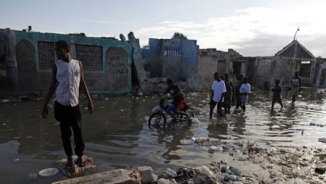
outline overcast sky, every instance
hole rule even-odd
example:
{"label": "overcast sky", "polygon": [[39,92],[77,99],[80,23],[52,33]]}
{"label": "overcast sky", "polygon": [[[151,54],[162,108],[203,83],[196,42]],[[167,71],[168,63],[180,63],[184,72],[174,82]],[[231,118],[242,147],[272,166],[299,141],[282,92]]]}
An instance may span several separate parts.
{"label": "overcast sky", "polygon": [[170,39],[175,32],[183,33],[188,39],[197,40],[200,49],[215,48],[222,51],[227,51],[230,47],[244,56],[272,56],[292,41],[298,27],[301,27],[295,38],[316,56],[326,57],[326,23],[322,20],[325,16],[326,0],[320,0],[235,0],[231,1],[225,0],[166,0],[162,1],[156,0],[71,0],[0,0],[0,28],[9,28],[15,30],[27,29],[30,24],[34,32],[64,33],[84,33],[88,36],[100,37],[105,36],[118,38],[121,33],[127,38],[128,33],[132,31],[137,39],[139,38],[141,46],[148,44],[149,38],[157,38]]}

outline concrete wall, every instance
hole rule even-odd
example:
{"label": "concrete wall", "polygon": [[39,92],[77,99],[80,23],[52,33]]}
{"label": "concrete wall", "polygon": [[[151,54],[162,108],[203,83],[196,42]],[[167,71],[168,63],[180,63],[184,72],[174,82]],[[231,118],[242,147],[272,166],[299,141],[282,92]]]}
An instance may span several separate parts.
{"label": "concrete wall", "polygon": [[[292,78],[291,71],[292,62],[292,58],[276,56],[271,56],[269,57],[258,57],[256,58],[255,67],[255,73],[254,78],[255,86],[258,87],[262,88],[269,89],[274,85],[275,80],[280,80],[280,84],[285,87],[289,87],[290,85],[290,79]],[[304,85],[308,85],[309,87],[312,83],[313,84],[315,69],[315,61],[311,59],[311,64],[309,65],[310,69],[309,68],[310,72],[308,77],[305,77],[301,76],[303,86]],[[300,71],[302,64],[301,65],[301,60],[305,61],[305,59],[302,59],[298,60],[294,67],[295,71]],[[316,80],[317,76],[315,76]]]}
{"label": "concrete wall", "polygon": [[1,58],[0,65],[0,85],[4,87],[10,87],[17,88],[19,85],[18,79],[17,75],[18,75],[16,58],[15,43],[15,32],[10,31],[10,29],[0,29],[0,54]]}
{"label": "concrete wall", "polygon": [[150,77],[171,77],[177,80],[186,81],[190,75],[198,73],[197,62],[198,47],[195,40],[173,39],[155,39],[151,38],[149,41],[150,49],[145,49],[141,52],[142,54],[142,58],[146,60],[146,63],[148,63],[150,68],[148,71],[150,72]]}
{"label": "concrete wall", "polygon": [[149,41],[149,49],[143,49],[141,53],[144,60],[146,71],[149,73],[148,76],[153,77],[170,77],[177,81],[183,81],[188,83],[186,90],[197,91],[201,89],[201,80],[198,71],[198,62],[197,58],[198,54],[198,47],[195,40],[173,39],[155,39],[151,38]]}
{"label": "concrete wall", "polygon": [[71,52],[72,58],[80,60],[83,63],[85,79],[90,91],[97,93],[129,93],[131,90],[131,75],[132,53],[131,44],[127,41],[120,41],[115,39],[86,37],[80,36],[61,34],[29,32],[10,30],[1,30],[0,34],[6,32],[13,36],[9,37],[9,42],[11,50],[6,52],[12,57],[6,59],[7,71],[12,71],[6,76],[8,81],[18,81],[9,83],[13,87],[18,85],[22,89],[28,91],[43,90],[47,90],[50,83],[52,72],[51,68],[52,64],[56,59],[55,56],[54,45],[57,40],[68,40],[71,44]]}
{"label": "concrete wall", "polygon": [[198,56],[199,71],[199,75],[201,76],[203,83],[203,89],[206,90],[210,90],[213,79],[214,81],[213,74],[218,71],[218,59],[222,57],[219,56],[219,54],[216,49],[200,49]]}
{"label": "concrete wall", "polygon": [[318,58],[316,68],[317,69],[316,76],[316,80],[315,87],[326,87],[326,59]]}
{"label": "concrete wall", "polygon": [[[206,90],[210,90],[213,79],[214,81],[213,75],[215,72],[219,72],[221,76],[222,75],[226,73],[230,74],[230,78],[234,78],[236,74],[242,74],[246,77],[247,67],[247,59],[232,49],[228,49],[228,51],[227,52],[221,51],[219,51],[214,48],[212,49],[200,49],[198,57],[199,68],[199,72],[201,79],[202,77],[203,85],[203,89]],[[236,70],[235,67],[239,67]]]}

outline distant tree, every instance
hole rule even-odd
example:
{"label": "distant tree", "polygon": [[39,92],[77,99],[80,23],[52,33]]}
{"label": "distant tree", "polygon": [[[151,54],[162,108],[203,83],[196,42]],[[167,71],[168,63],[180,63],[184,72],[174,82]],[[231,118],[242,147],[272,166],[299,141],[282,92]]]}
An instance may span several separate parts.
{"label": "distant tree", "polygon": [[177,32],[175,32],[171,39],[186,39],[187,41],[187,38],[184,34]]}

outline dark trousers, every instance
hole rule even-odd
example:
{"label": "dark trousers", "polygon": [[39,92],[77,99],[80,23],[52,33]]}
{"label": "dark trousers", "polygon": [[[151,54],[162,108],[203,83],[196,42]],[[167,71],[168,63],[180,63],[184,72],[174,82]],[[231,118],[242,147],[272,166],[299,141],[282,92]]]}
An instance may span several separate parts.
{"label": "dark trousers", "polygon": [[78,156],[83,156],[85,147],[84,142],[82,137],[81,120],[81,112],[79,106],[79,105],[73,107],[69,106],[66,106],[62,105],[56,101],[55,102],[54,107],[54,111],[55,119],[60,122],[61,137],[65,152],[68,157],[73,155],[70,138],[73,130],[73,134],[75,143],[75,154]]}
{"label": "dark trousers", "polygon": [[231,96],[229,95],[225,95],[224,100],[223,106],[226,112],[229,112],[231,108],[231,104],[232,100],[231,102]]}
{"label": "dark trousers", "polygon": [[210,104],[210,109],[209,116],[212,116],[213,112],[214,109],[217,104],[217,112],[221,117],[222,115],[222,103],[220,103],[216,102],[211,99]]}
{"label": "dark trousers", "polygon": [[237,95],[236,98],[236,109],[237,109],[241,106],[242,106],[241,98],[240,95]]}

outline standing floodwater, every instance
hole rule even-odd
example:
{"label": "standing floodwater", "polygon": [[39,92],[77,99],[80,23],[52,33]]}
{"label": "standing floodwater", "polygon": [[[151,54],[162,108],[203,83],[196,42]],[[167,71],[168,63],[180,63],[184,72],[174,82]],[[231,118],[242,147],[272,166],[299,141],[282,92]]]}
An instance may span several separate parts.
{"label": "standing floodwater", "polygon": [[[230,114],[226,114],[226,117],[217,117],[215,111],[212,119],[209,119],[209,93],[186,93],[187,102],[191,103],[195,116],[201,123],[193,123],[189,128],[181,128],[177,127],[163,131],[152,131],[147,126],[147,121],[152,110],[159,102],[157,96],[130,97],[130,96],[106,98],[93,98],[95,109],[92,115],[88,115],[86,99],[81,102],[84,137],[86,144],[86,155],[93,158],[97,166],[81,175],[86,175],[119,168],[133,168],[146,165],[151,166],[156,173],[169,168],[190,167],[221,160],[221,154],[211,154],[208,147],[194,145],[194,138],[200,137],[215,138],[222,140],[248,140],[258,144],[271,145],[275,147],[304,146],[316,146],[321,148],[325,147],[324,143],[318,142],[318,138],[326,137],[326,110],[325,97],[323,91],[311,89],[305,89],[299,96],[295,104],[291,106],[291,96],[285,91],[282,98],[284,106],[282,112],[278,112],[281,107],[276,103],[274,107],[274,112],[270,112],[272,98],[270,92],[254,92],[249,95],[248,105],[245,114],[239,113],[233,114],[233,106]],[[0,183],[49,183],[67,178],[60,172],[53,176],[45,177],[41,176],[29,177],[45,168],[55,167],[55,161],[66,157],[61,143],[59,127],[53,115],[53,109],[50,109],[50,117],[45,121],[41,116],[43,101],[33,102],[14,102],[0,103],[0,149],[2,161],[0,168]]]}

